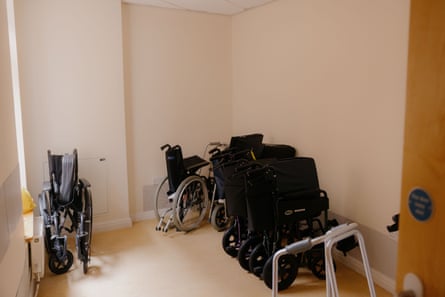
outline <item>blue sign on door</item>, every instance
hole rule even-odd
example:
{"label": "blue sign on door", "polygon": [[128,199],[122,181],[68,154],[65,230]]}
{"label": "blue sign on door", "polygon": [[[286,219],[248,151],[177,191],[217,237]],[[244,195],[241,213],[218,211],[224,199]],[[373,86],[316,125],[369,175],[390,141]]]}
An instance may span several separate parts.
{"label": "blue sign on door", "polygon": [[433,208],[432,202],[431,198],[427,192],[420,188],[415,188],[410,192],[408,202],[409,210],[411,214],[416,220],[421,221],[427,221],[431,217]]}

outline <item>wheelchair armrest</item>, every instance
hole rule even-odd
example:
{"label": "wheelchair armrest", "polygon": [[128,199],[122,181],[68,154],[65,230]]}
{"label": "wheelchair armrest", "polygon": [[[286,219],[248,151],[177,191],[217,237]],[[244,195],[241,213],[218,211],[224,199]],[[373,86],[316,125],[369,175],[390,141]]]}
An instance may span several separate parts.
{"label": "wheelchair armrest", "polygon": [[45,191],[50,191],[51,189],[51,185],[49,181],[44,181],[42,187],[44,192]]}
{"label": "wheelchair armrest", "polygon": [[88,180],[87,180],[84,178],[80,178],[79,180],[80,184],[84,187],[90,187],[91,185]]}

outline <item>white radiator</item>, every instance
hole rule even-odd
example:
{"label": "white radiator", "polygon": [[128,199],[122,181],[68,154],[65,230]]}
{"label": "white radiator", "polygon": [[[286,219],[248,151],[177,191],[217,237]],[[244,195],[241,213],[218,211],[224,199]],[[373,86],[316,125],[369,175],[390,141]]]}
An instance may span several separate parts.
{"label": "white radiator", "polygon": [[31,243],[31,266],[33,278],[37,278],[39,279],[44,277],[45,263],[45,243],[44,238],[43,217],[39,216],[34,218],[34,234]]}

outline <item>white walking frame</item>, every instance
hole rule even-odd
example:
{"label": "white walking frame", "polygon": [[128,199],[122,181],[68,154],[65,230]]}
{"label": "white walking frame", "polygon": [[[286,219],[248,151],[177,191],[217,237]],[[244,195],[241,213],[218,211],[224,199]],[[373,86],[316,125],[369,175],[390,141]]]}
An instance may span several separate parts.
{"label": "white walking frame", "polygon": [[315,238],[308,238],[291,244],[276,252],[273,257],[272,280],[272,297],[276,297],[278,293],[278,261],[280,257],[286,254],[296,254],[304,252],[311,249],[314,246],[324,242],[325,256],[326,284],[326,297],[337,297],[339,296],[332,254],[332,248],[334,244],[350,236],[354,236],[358,240],[365,272],[367,278],[370,295],[372,297],[376,297],[371,271],[362,234],[358,231],[358,227],[357,223],[341,224],[333,228],[323,235]]}

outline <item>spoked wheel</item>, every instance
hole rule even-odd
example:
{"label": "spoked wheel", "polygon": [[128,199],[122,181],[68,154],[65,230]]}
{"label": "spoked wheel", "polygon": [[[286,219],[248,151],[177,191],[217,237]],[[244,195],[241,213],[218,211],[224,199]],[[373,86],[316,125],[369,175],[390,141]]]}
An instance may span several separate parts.
{"label": "spoked wheel", "polygon": [[189,176],[180,184],[175,194],[174,203],[174,225],[181,231],[190,231],[199,227],[206,214],[207,208],[209,203],[208,196],[208,191],[204,179],[198,176]]}
{"label": "spoked wheel", "polygon": [[61,274],[66,272],[69,270],[73,263],[73,254],[68,250],[67,249],[64,256],[60,258],[55,254],[54,253],[50,254],[49,263],[49,267],[50,271],[56,274]]}
{"label": "spoked wheel", "polygon": [[[325,261],[324,249],[324,245],[317,245],[307,252],[308,253],[307,257],[308,267],[310,269],[314,276],[321,280],[325,280],[326,278]],[[336,270],[336,266],[334,261],[334,270]]]}
{"label": "spoked wheel", "polygon": [[225,252],[232,257],[236,257],[238,253],[240,242],[239,234],[238,229],[238,224],[237,222],[231,226],[224,234],[222,240],[222,245]]}
{"label": "spoked wheel", "polygon": [[161,216],[160,211],[165,208],[170,208],[169,203],[170,205],[167,194],[168,190],[168,177],[165,177],[156,188],[154,203],[154,211],[156,218],[157,221],[159,221]]}
{"label": "spoked wheel", "polygon": [[211,224],[215,230],[220,231],[226,230],[230,225],[232,221],[231,218],[227,217],[225,208],[224,204],[217,203],[219,204],[216,204],[212,211],[211,216]]}
{"label": "spoked wheel", "polygon": [[39,205],[40,216],[42,216],[44,221],[44,225],[48,225],[50,220],[51,208],[49,200],[46,192],[43,192],[38,195]]}
{"label": "spoked wheel", "polygon": [[253,249],[262,241],[262,237],[258,236],[254,236],[249,238],[242,243],[238,252],[238,260],[241,267],[247,271],[251,272],[249,265],[249,260],[251,256]]}
{"label": "spoked wheel", "polygon": [[83,212],[81,215],[80,225],[77,244],[79,245],[77,247],[79,255],[79,258],[83,265],[83,271],[85,275],[87,273],[91,255],[92,230],[93,218],[93,210],[91,193],[88,187],[87,189],[84,189],[84,199]]}
{"label": "spoked wheel", "polygon": [[45,247],[48,253],[52,252],[51,251],[51,244],[50,246],[51,240],[51,227],[50,223],[51,219],[51,208],[47,192],[43,192],[38,196],[39,204],[39,208],[40,214],[43,218],[45,243]]}
{"label": "spoked wheel", "polygon": [[[278,261],[278,290],[280,291],[288,288],[294,281],[298,273],[299,264],[301,259],[301,255],[300,254],[296,256],[291,254],[287,254],[280,257]],[[266,262],[263,269],[263,279],[267,287],[272,288],[272,276],[273,256],[271,256]]]}
{"label": "spoked wheel", "polygon": [[255,246],[250,255],[249,262],[249,270],[256,276],[261,278],[262,276],[263,268],[266,262],[269,257],[269,254],[267,253],[263,243],[260,243]]}

